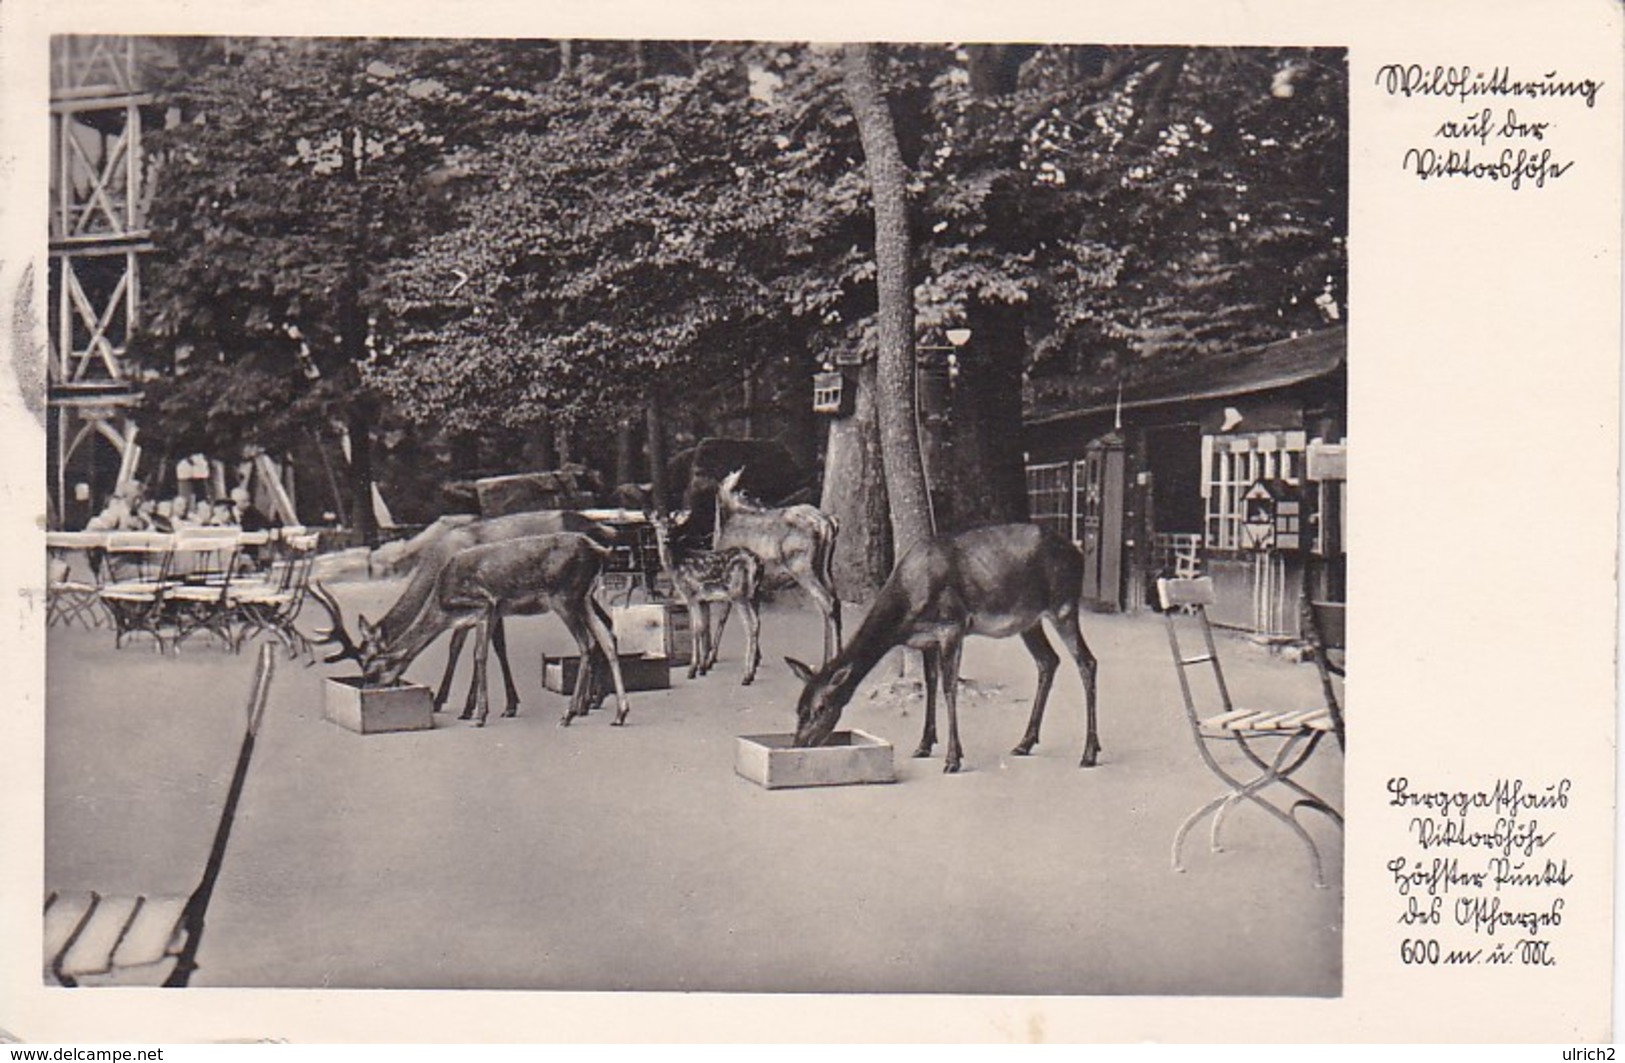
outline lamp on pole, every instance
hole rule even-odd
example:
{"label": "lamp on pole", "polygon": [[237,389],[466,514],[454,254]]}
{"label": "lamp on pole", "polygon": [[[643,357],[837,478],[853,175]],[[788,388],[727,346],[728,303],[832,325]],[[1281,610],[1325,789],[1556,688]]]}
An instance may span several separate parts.
{"label": "lamp on pole", "polygon": [[916,440],[920,450],[921,461],[927,473],[927,501],[933,535],[940,530],[938,522],[933,488],[934,482],[944,475],[946,462],[944,452],[948,443],[946,425],[949,419],[948,384],[958,375],[957,352],[969,342],[972,334],[970,329],[962,327],[944,330],[948,345],[917,344],[917,353],[948,351],[946,379],[939,385],[935,377],[923,396],[920,381],[926,367],[925,357],[918,357],[914,376],[916,431]]}

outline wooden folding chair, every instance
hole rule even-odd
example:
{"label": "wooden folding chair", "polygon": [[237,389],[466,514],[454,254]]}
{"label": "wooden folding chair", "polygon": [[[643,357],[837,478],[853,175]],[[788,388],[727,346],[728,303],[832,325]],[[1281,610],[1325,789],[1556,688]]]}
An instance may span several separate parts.
{"label": "wooden folding chair", "polygon": [[100,628],[108,614],[100,599],[101,584],[92,568],[89,580],[74,571],[74,565],[68,556],[62,556],[53,551],[48,558],[47,607],[47,627],[68,627],[78,624],[88,629]]}
{"label": "wooden folding chair", "polygon": [[177,531],[169,578],[162,590],[161,621],[172,634],[176,653],[187,638],[201,630],[214,634],[228,648],[236,651],[240,646],[233,627],[234,613],[231,600],[231,587],[238,563],[240,533],[236,528],[202,527]]}
{"label": "wooden folding chair", "polygon": [[109,535],[104,561],[106,577],[97,595],[114,621],[115,646],[121,648],[126,638],[135,633],[152,634],[159,652],[165,647],[160,629],[163,605],[162,592],[167,583],[174,542],[173,535],[152,532],[119,532]]}
{"label": "wooden folding chair", "polygon": [[290,658],[310,652],[310,641],[294,626],[307,595],[311,574],[318,554],[319,536],[315,533],[301,533],[282,537],[284,555],[264,577],[235,580],[230,589],[231,612],[239,626],[236,637],[239,645],[245,639],[269,632],[285,646]]}
{"label": "wooden folding chair", "polygon": [[[1188,833],[1204,818],[1212,814],[1211,848],[1220,853],[1220,831],[1227,813],[1241,803],[1255,804],[1286,827],[1309,848],[1316,886],[1325,886],[1321,857],[1313,839],[1295,819],[1296,810],[1307,807],[1322,812],[1341,827],[1343,817],[1324,800],[1291,777],[1311,758],[1323,737],[1334,729],[1331,711],[1322,706],[1302,711],[1273,712],[1239,708],[1232,703],[1205,608],[1217,601],[1212,579],[1159,580],[1157,585],[1186,714],[1202,762],[1229,787],[1227,792],[1201,806],[1180,825],[1173,843],[1173,867],[1182,872],[1181,850]],[[1211,670],[1220,711],[1205,715],[1199,709],[1188,670],[1206,665]],[[1203,651],[1189,656],[1182,647],[1179,628],[1187,623],[1201,632]],[[1268,799],[1280,787],[1296,797],[1285,809]]]}
{"label": "wooden folding chair", "polygon": [[1320,676],[1324,700],[1332,719],[1334,730],[1340,749],[1346,749],[1342,696],[1337,689],[1339,682],[1346,679],[1346,603],[1313,600],[1305,596],[1303,613],[1304,627]]}
{"label": "wooden folding chair", "polygon": [[[165,987],[185,987],[197,966],[196,958],[205,927],[205,916],[221,869],[267,699],[274,668],[274,649],[267,643],[259,655],[248,704],[243,742],[200,882],[189,896],[106,895],[92,891],[52,892],[46,897],[44,913],[44,968],[47,979],[73,988],[89,977],[151,985],[161,976]],[[162,968],[172,960],[167,976]]]}

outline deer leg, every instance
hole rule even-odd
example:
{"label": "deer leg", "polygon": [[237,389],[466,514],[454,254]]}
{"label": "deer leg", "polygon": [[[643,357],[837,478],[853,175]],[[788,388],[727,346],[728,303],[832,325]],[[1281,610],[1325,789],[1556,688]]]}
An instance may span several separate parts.
{"label": "deer leg", "polygon": [[453,632],[450,642],[446,664],[441,681],[433,701],[433,711],[437,713],[441,711],[448,699],[451,685],[462,650],[468,634],[467,629],[458,629]]}
{"label": "deer leg", "polygon": [[943,639],[940,651],[941,657],[941,680],[948,721],[948,741],[944,767],[944,773],[957,773],[961,768],[963,756],[957,725],[957,686],[963,641],[960,633],[954,632]]}
{"label": "deer leg", "polygon": [[687,603],[690,621],[691,658],[686,678],[692,680],[701,673],[709,639],[709,607],[707,603],[696,600]]}
{"label": "deer leg", "polygon": [[516,716],[520,701],[507,652],[504,619],[499,615],[493,620],[490,641],[502,670],[506,697],[506,704],[503,714],[504,718]]}
{"label": "deer leg", "polygon": [[1021,638],[1038,667],[1038,680],[1031,714],[1024,736],[1012,751],[1014,755],[1023,756],[1029,755],[1033,747],[1039,743],[1040,730],[1047,700],[1060,659],[1045,635],[1041,620],[1021,634]]}
{"label": "deer leg", "polygon": [[[623,726],[630,708],[626,695],[613,636],[608,626],[595,611],[588,610],[585,617],[586,624],[592,636],[607,656],[617,697],[618,708],[615,719],[611,722],[613,726]],[[583,656],[587,648],[583,645]]]}
{"label": "deer leg", "polygon": [[717,626],[711,631],[711,652],[705,663],[705,670],[708,672],[717,666],[717,655],[722,649],[722,632],[728,625],[728,615],[733,612],[734,603],[725,597],[722,601],[715,603],[722,611],[717,617]]}
{"label": "deer leg", "polygon": [[475,727],[484,727],[487,719],[489,703],[488,690],[488,659],[491,640],[491,626],[501,621],[489,614],[480,620],[476,626],[474,672],[471,694],[474,698],[475,718]]}
{"label": "deer leg", "polygon": [[759,643],[760,619],[757,604],[752,598],[743,598],[740,603],[740,608],[743,613],[747,636],[746,665],[742,685],[750,685],[754,680],[761,658]]}
{"label": "deer leg", "polygon": [[824,622],[824,652],[823,663],[827,664],[839,649],[840,641],[840,605],[838,597],[820,582],[814,574],[797,575],[797,581],[811,598],[823,616]]}
{"label": "deer leg", "polygon": [[579,665],[575,682],[566,712],[560,721],[560,726],[568,726],[576,717],[586,715],[586,705],[593,682],[594,661],[590,653],[591,641],[587,636],[583,620],[577,615],[565,610],[555,609],[577,644]]}
{"label": "deer leg", "polygon": [[[585,698],[582,704],[581,715],[600,708],[608,695],[609,685],[607,681],[608,665],[604,651],[589,639],[591,668],[589,675],[589,684]],[[612,620],[595,598],[588,598],[589,607],[606,629],[612,629]],[[589,660],[589,655],[583,655],[583,661]],[[612,635],[611,640],[612,647],[615,642]],[[616,656],[613,651],[609,656]]]}
{"label": "deer leg", "polygon": [[1086,707],[1086,737],[1080,767],[1095,767],[1101,747],[1097,735],[1096,698],[1097,660],[1083,638],[1079,624],[1076,605],[1054,618],[1057,631],[1063,644],[1075,661],[1084,687]]}
{"label": "deer leg", "polygon": [[916,758],[925,758],[931,755],[937,742],[936,715],[936,701],[940,670],[940,650],[934,647],[922,650],[922,670],[925,698],[924,724],[919,744],[912,755]]}

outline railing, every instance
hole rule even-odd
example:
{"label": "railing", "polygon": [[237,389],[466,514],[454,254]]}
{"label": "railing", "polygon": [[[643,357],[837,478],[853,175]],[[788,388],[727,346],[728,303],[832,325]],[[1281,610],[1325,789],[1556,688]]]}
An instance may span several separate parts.
{"label": "railing", "polygon": [[1194,578],[1201,573],[1203,540],[1201,533],[1154,533],[1153,538],[1152,563],[1154,571],[1168,573],[1170,577],[1180,579]]}

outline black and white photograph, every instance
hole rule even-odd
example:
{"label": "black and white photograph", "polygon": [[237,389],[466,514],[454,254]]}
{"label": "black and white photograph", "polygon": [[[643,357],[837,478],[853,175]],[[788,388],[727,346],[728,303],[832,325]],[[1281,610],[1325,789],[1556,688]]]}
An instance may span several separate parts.
{"label": "black and white photograph", "polygon": [[[1158,1015],[1239,1009],[1176,1040],[1474,1039],[1460,1021],[1403,1014],[1354,1034],[1385,970],[1385,1001],[1507,970],[1499,989],[1608,967],[1613,865],[1580,855],[1613,816],[1612,567],[1618,446],[1619,62],[1436,68],[1292,23],[1216,34],[1166,21],[1138,36],[1076,19],[1052,33],[870,33],[674,32],[671,18],[586,33],[569,21],[341,25],[256,18],[192,28],[33,15],[4,45],[30,47],[35,80],[5,107],[12,194],[34,221],[2,270],[17,421],[38,441],[7,464],[31,529],[19,661],[39,690],[28,699],[30,867],[6,914],[33,937],[22,982],[58,1016],[189,988],[229,991],[516,991],[540,1001],[684,1000],[691,1026],[598,1028],[589,1040],[761,1037],[713,1025],[732,1000],[966,1008],[966,1028],[793,1026],[793,1039],[1121,1039],[1057,1009],[1078,1002],[1155,1040]],[[1614,315],[1459,304],[1449,276],[1430,297],[1405,266],[1406,231],[1454,261],[1421,224],[1484,228],[1552,233],[1614,221],[1584,253],[1614,276]],[[1551,657],[1507,652],[1567,599],[1577,630],[1567,688],[1541,684]],[[1606,1036],[1608,987],[1597,980],[1533,1037]],[[1490,350],[1498,310],[1509,345],[1540,321],[1588,346],[1567,380],[1548,350]],[[297,1036],[246,1018],[173,1039]],[[1583,526],[1566,549],[1554,498]]]}

